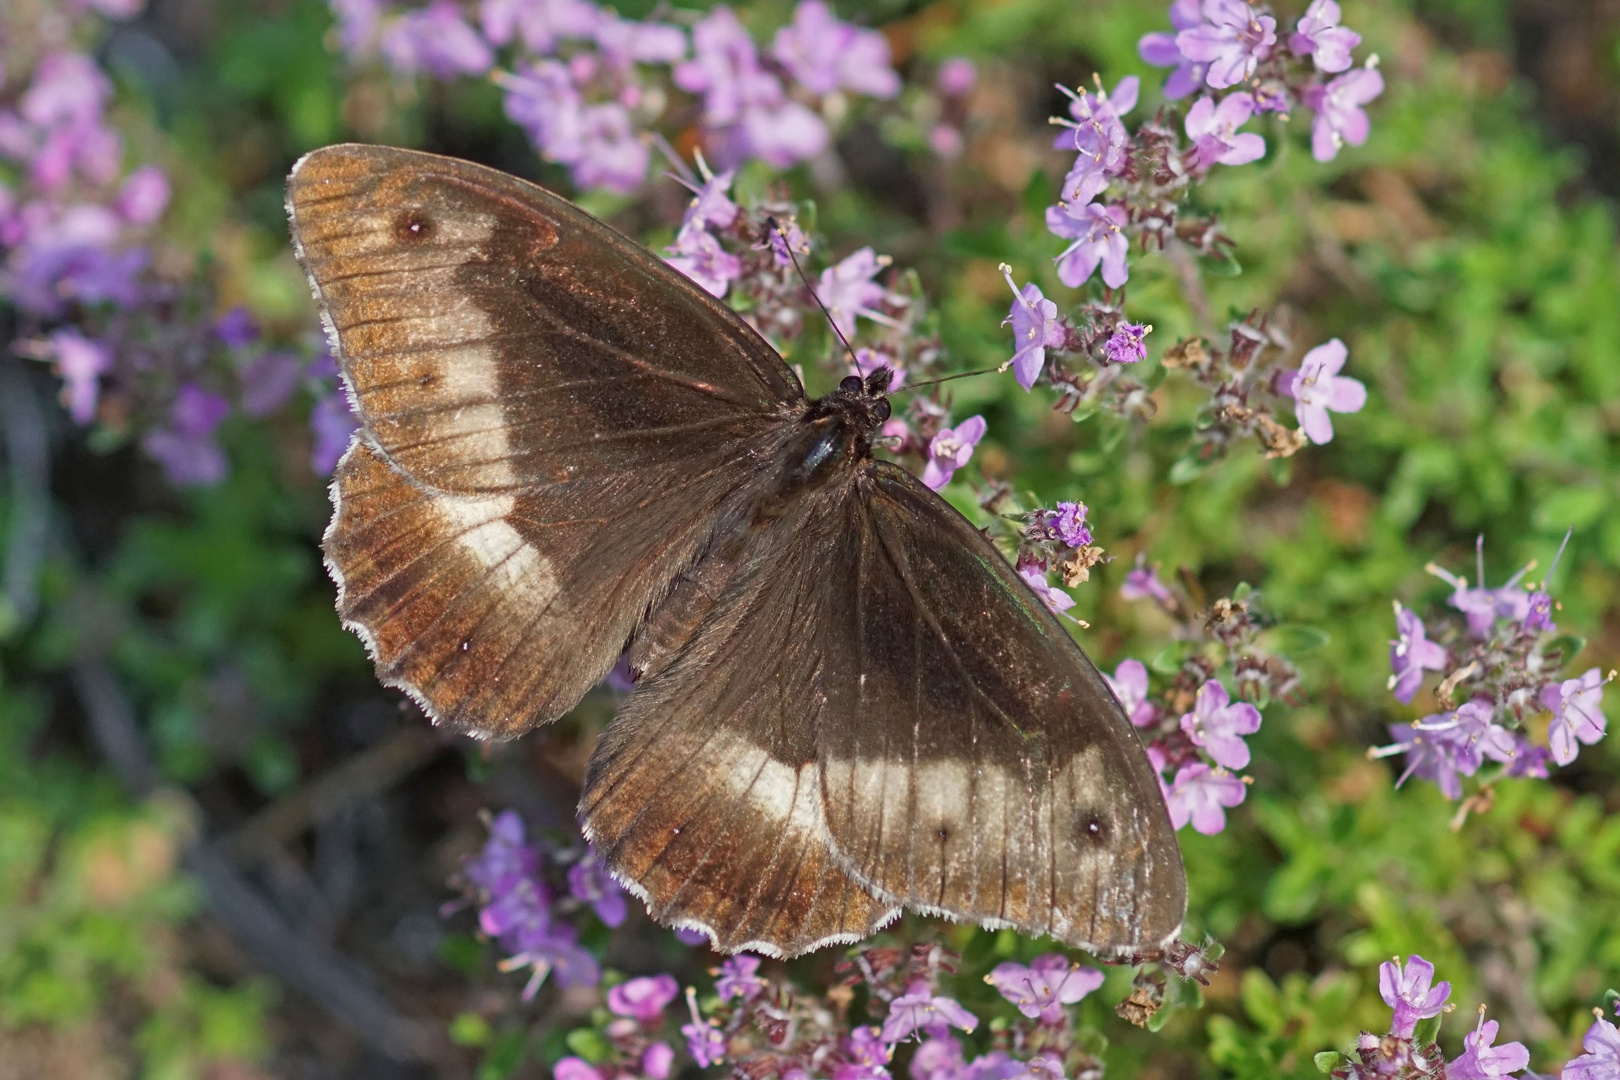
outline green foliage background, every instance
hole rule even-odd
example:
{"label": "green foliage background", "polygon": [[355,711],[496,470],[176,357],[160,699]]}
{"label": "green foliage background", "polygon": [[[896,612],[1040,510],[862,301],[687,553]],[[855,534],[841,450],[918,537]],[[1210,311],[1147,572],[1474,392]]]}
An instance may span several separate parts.
{"label": "green foliage background", "polygon": [[[1417,10],[1397,0],[1345,2],[1344,18],[1381,57],[1389,92],[1372,107],[1373,138],[1327,166],[1311,161],[1301,124],[1268,126],[1265,161],[1220,171],[1201,194],[1237,241],[1241,276],[1203,275],[1215,319],[1283,304],[1301,346],[1340,336],[1371,395],[1364,412],[1335,419],[1336,439],[1278,468],[1245,450],[1182,485],[1166,479],[1187,441],[1196,399],[1172,376],[1145,431],[1104,416],[1073,424],[1005,377],[955,383],[956,414],[984,411],[992,433],[977,462],[1045,500],[1083,498],[1114,563],[1079,592],[1083,642],[1102,667],[1158,652],[1167,627],[1116,591],[1135,554],[1192,571],[1213,597],[1247,580],[1284,619],[1327,629],[1329,644],[1303,660],[1310,704],[1267,709],[1249,799],[1219,837],[1182,833],[1193,895],[1189,927],[1227,943],[1227,961],[1200,1009],[1183,1009],[1156,1035],[1131,1031],[1099,1003],[1095,1019],[1111,1034],[1110,1076],[1314,1076],[1311,1056],[1388,1023],[1375,983],[1379,961],[1416,952],[1435,962],[1461,1010],[1442,1037],[1454,1054],[1479,1002],[1550,1071],[1572,1054],[1605,987],[1620,983],[1620,803],[1614,750],[1599,744],[1549,782],[1505,782],[1494,808],[1451,829],[1452,808],[1426,783],[1393,789],[1394,765],[1365,759],[1387,724],[1414,717],[1385,691],[1392,598],[1423,611],[1446,595],[1424,563],[1467,569],[1481,531],[1493,583],[1575,533],[1554,585],[1560,626],[1589,639],[1575,669],[1620,664],[1620,357],[1620,258],[1613,205],[1591,194],[1576,154],[1554,147],[1538,125],[1529,87],[1510,78],[1505,0],[1448,0]],[[124,447],[72,445],[57,466],[58,544],[45,570],[43,614],[0,635],[0,1055],[31,1032],[119,1029],[105,1053],[151,1076],[199,1076],[222,1061],[271,1063],[278,995],[265,981],[205,978],[190,967],[198,906],[175,855],[196,823],[164,801],[132,806],[111,782],[83,734],[68,675],[74,656],[103,649],[129,687],[169,785],[200,787],[228,776],[261,803],[293,789],[319,770],[298,748],[338,701],[376,694],[361,647],[338,628],[316,547],[327,506],[296,427],[239,423],[227,433],[233,472],[219,489],[172,494]],[[329,14],[312,0],[212,8],[177,69],[160,81],[108,48],[130,129],[178,178],[169,237],[213,274],[223,303],[249,303],[285,341],[297,341],[314,316],[286,242],[279,185],[297,152],[353,136],[471,154],[562,187],[502,119],[492,86],[427,89],[399,107],[377,108],[395,89],[349,72],[324,46]],[[1043,84],[1142,74],[1148,110],[1160,79],[1135,57],[1135,40],[1164,22],[1159,5],[1063,0],[867,4],[871,22],[905,21],[899,39],[927,59],[966,54],[980,62],[989,110],[959,176],[960,222],[935,231],[873,189],[818,192],[819,225],[834,253],[868,242],[922,273],[959,367],[994,365],[1008,354],[1002,260],[1062,300],[1041,215],[1057,181],[1042,120],[1055,108]],[[1150,355],[1202,328],[1162,256],[1133,258],[1132,314],[1154,324]],[[785,19],[786,3],[749,7],[760,27]],[[965,947],[1030,953],[1029,944],[983,937]],[[636,228],[661,228],[616,203],[596,204]],[[1431,25],[1467,28],[1443,45]]]}

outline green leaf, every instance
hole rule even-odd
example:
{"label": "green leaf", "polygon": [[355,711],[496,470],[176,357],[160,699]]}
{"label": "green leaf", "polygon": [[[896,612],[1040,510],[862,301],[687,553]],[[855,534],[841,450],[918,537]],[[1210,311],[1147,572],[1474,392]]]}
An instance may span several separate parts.
{"label": "green leaf", "polygon": [[1437,1041],[1443,1014],[1437,1014],[1436,1016],[1420,1020],[1415,1026],[1413,1038],[1414,1045],[1421,1047],[1432,1045]]}
{"label": "green leaf", "polygon": [[1331,642],[1331,635],[1326,631],[1317,627],[1295,623],[1289,623],[1269,628],[1260,634],[1256,643],[1262,650],[1279,654],[1294,659],[1309,655],[1320,650]]}
{"label": "green leaf", "polygon": [[1336,1051],[1322,1051],[1314,1055],[1313,1062],[1320,1073],[1330,1074],[1339,1067],[1348,1063],[1344,1055]]}
{"label": "green leaf", "polygon": [[1159,674],[1170,676],[1178,673],[1190,652],[1191,644],[1183,642],[1172,642],[1166,646],[1149,661],[1149,668]]}
{"label": "green leaf", "polygon": [[578,1056],[594,1064],[606,1061],[610,1054],[610,1048],[601,1034],[592,1028],[577,1028],[569,1033],[566,1040],[569,1049]]}
{"label": "green leaf", "polygon": [[478,1047],[487,1045],[493,1033],[486,1018],[476,1013],[464,1012],[455,1017],[449,1026],[448,1034],[452,1042],[459,1046]]}
{"label": "green leaf", "polygon": [[1204,473],[1210,464],[1202,458],[1199,450],[1195,450],[1176,461],[1169,470],[1168,479],[1172,485],[1183,486],[1190,483]]}

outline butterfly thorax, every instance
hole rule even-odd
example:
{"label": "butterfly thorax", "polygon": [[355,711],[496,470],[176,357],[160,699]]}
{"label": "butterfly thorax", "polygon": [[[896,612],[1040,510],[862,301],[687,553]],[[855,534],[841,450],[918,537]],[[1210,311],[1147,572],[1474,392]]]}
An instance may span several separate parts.
{"label": "butterfly thorax", "polygon": [[830,393],[810,403],[784,457],[787,490],[819,486],[871,456],[873,441],[878,431],[891,414],[891,407],[885,395],[892,377],[890,369],[881,367],[863,377],[852,375],[846,378]]}

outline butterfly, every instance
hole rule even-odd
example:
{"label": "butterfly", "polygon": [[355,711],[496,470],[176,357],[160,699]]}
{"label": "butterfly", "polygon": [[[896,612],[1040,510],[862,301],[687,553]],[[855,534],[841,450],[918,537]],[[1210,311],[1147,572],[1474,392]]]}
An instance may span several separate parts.
{"label": "butterfly", "polygon": [[507,739],[564,715],[626,655],[635,683],[589,760],[580,806],[583,828],[617,878],[663,923],[704,931],[718,950],[793,955],[870,936],[906,909],[1052,937],[1104,956],[1151,952],[1178,935],[1187,900],[1183,865],[1156,774],[1115,696],[1070,635],[976,527],[899,465],[873,457],[874,436],[890,414],[888,370],[852,377],[813,401],[778,353],[738,315],[631,240],[546,190],[490,168],[415,151],[343,144],[311,152],[293,168],[286,198],[297,256],[307,272],[361,427],[336,471],[324,550],[343,622],[362,638],[384,683],[404,690],[440,725],[484,738]]}

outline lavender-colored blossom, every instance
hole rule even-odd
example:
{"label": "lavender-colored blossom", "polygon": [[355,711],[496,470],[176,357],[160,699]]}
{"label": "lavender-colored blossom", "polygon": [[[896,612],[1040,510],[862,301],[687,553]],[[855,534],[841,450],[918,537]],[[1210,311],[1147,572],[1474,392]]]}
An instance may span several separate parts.
{"label": "lavender-colored blossom", "polygon": [[606,12],[598,12],[590,33],[601,51],[601,58],[609,67],[621,72],[628,71],[635,63],[673,64],[685,61],[687,54],[687,39],[683,29],[671,24],[647,21],[628,20]]}
{"label": "lavender-colored blossom", "polygon": [[380,48],[394,70],[403,74],[424,73],[445,81],[461,75],[482,75],[494,65],[494,55],[489,45],[463,18],[459,6],[451,0],[435,0],[426,7],[403,14],[383,35]]}
{"label": "lavender-colored blossom", "polygon": [[1066,592],[1050,584],[1045,571],[1039,564],[1032,564],[1019,569],[1018,573],[1048,608],[1056,614],[1062,614],[1075,605],[1074,599]]}
{"label": "lavender-colored blossom", "polygon": [[1529,595],[1526,613],[1522,621],[1524,629],[1532,633],[1556,633],[1556,625],[1551,616],[1554,604],[1548,589],[1574,529],[1569,529],[1566,533],[1540,588]]}
{"label": "lavender-colored blossom", "polygon": [[112,352],[105,343],[85,338],[77,329],[65,328],[51,333],[46,343],[46,352],[63,382],[62,401],[75,423],[83,425],[94,419],[100,390],[100,377],[112,367]]}
{"label": "lavender-colored blossom", "polygon": [[[1177,34],[1159,32],[1143,35],[1138,44],[1138,53],[1144,61],[1155,66],[1176,68],[1167,80],[1162,92],[1168,99],[1175,100],[1195,91],[1204,84],[1209,64],[1187,58],[1177,46]],[[1198,0],[1176,0],[1169,7],[1169,20],[1175,31],[1184,31],[1199,27],[1203,23]]]}
{"label": "lavender-colored blossom", "polygon": [[1414,954],[1403,967],[1398,958],[1379,965],[1379,985],[1381,997],[1394,1013],[1389,1033],[1400,1039],[1412,1039],[1417,1021],[1439,1015],[1450,993],[1450,983],[1445,981],[1432,985],[1434,966],[1420,956]]}
{"label": "lavender-colored blossom", "polygon": [[1103,984],[1104,974],[1096,969],[1073,966],[1066,957],[1056,954],[1046,954],[1036,958],[1027,966],[1012,962],[999,963],[984,979],[991,984],[1027,1018],[1038,1018],[1045,1024],[1061,1024],[1065,1017],[1065,1006],[1078,1002]]}
{"label": "lavender-colored blossom", "polygon": [[676,242],[667,249],[671,254],[666,260],[717,298],[723,298],[729,290],[730,283],[742,274],[742,264],[739,258],[725,251],[716,237],[699,226],[684,226],[677,235]]}
{"label": "lavender-colored blossom", "polygon": [[880,32],[860,29],[837,19],[823,0],[802,0],[795,9],[792,22],[778,31],[772,47],[773,55],[804,88],[817,95],[825,95],[843,89],[881,98],[891,98],[899,92],[900,80],[892,65],[887,41]]}
{"label": "lavender-colored blossom", "polygon": [[936,77],[936,87],[939,93],[947,97],[961,97],[971,92],[977,82],[978,74],[977,68],[973,61],[964,57],[954,57],[946,60],[941,64]]}
{"label": "lavender-colored blossom", "polygon": [[941,428],[929,443],[928,456],[922,479],[927,486],[937,491],[946,485],[955,471],[965,465],[972,455],[974,448],[985,434],[986,424],[981,415],[975,415],[963,421],[955,428]]}
{"label": "lavender-colored blossom", "polygon": [[142,442],[143,448],[162,465],[171,483],[177,486],[205,486],[215,484],[224,478],[227,467],[224,455],[214,438],[214,431],[230,411],[230,405],[223,397],[193,384],[182,386],[172,406],[167,425],[148,431]]}
{"label": "lavender-colored blossom", "polygon": [[697,1008],[695,992],[690,986],[685,993],[692,1021],[681,1026],[680,1031],[686,1039],[689,1054],[700,1067],[707,1067],[724,1062],[727,1048],[726,1038],[716,1025],[703,1019]]}
{"label": "lavender-colored blossom", "polygon": [[1200,761],[1181,766],[1167,792],[1167,804],[1173,827],[1179,830],[1191,822],[1195,830],[1204,835],[1213,835],[1222,831],[1226,823],[1224,808],[1236,807],[1245,800],[1246,786],[1241,779],[1222,769],[1214,769]]}
{"label": "lavender-colored blossom", "polygon": [[550,897],[539,880],[531,875],[506,879],[498,888],[490,890],[479,911],[479,925],[483,933],[500,941],[508,951],[520,952],[542,941],[551,924]]}
{"label": "lavender-colored blossom", "polygon": [[1158,717],[1158,708],[1148,700],[1149,680],[1147,669],[1139,660],[1127,659],[1120,663],[1112,676],[1104,674],[1105,679],[1131,721],[1137,727],[1151,726]]}
{"label": "lavender-colored blossom", "polygon": [[139,277],[149,261],[148,251],[140,246],[115,251],[93,245],[71,243],[58,245],[47,244],[20,250],[18,264],[9,279],[11,298],[21,309],[47,317],[59,317],[65,313],[70,302],[90,304],[109,302],[121,308],[134,307],[140,299]]}
{"label": "lavender-colored blossom", "polygon": [[1580,744],[1592,745],[1602,739],[1606,730],[1606,719],[1601,707],[1604,680],[1600,669],[1592,668],[1579,677],[1543,687],[1540,697],[1541,704],[1554,714],[1548,734],[1553,759],[1560,765],[1568,765],[1577,757]]}
{"label": "lavender-colored blossom", "polygon": [[537,933],[525,935],[522,951],[502,962],[502,970],[514,970],[524,967],[532,968],[532,973],[523,993],[524,1000],[530,1000],[548,977],[554,977],[557,984],[565,988],[597,986],[601,977],[600,966],[593,955],[578,945],[576,928],[569,924],[558,922],[545,927]]}
{"label": "lavender-colored blossom", "polygon": [[694,25],[692,33],[694,48],[693,58],[677,66],[672,77],[681,89],[704,96],[704,121],[713,127],[734,124],[741,120],[745,103],[766,96],[779,100],[781,95],[780,83],[775,77],[762,70],[754,41],[728,5],[718,5]]}
{"label": "lavender-colored blossom", "polygon": [[1009,362],[1019,384],[1027,390],[1031,389],[1044,365],[1046,348],[1062,347],[1065,340],[1065,331],[1054,302],[1044,297],[1041,289],[1033,282],[1027,283],[1020,291],[1013,281],[1010,265],[1000,264],[1003,274],[1016,297],[1002,326],[1011,324],[1014,332],[1015,352]]}
{"label": "lavender-colored blossom", "polygon": [[[1129,137],[1121,118],[1135,106],[1139,95],[1140,80],[1132,75],[1121,79],[1112,93],[1102,89],[1071,91],[1061,85],[1057,88],[1070,98],[1071,119],[1054,121],[1066,128],[1054,140],[1054,149],[1079,151],[1081,158],[1074,168],[1080,168],[1082,162],[1108,176],[1117,175],[1124,165],[1124,151]],[[1074,198],[1065,192],[1064,198]]]}
{"label": "lavender-colored blossom", "polygon": [[735,176],[735,170],[726,170],[717,175],[711,173],[700,155],[698,163],[704,181],[701,186],[691,187],[694,193],[683,218],[682,229],[696,224],[700,227],[726,228],[733,224],[739,212],[738,206],[729,197],[728,193]]}
{"label": "lavender-colored blossom", "polygon": [[255,418],[265,417],[277,410],[290,398],[298,386],[304,370],[304,363],[296,353],[274,350],[259,355],[239,369],[240,401],[244,413]]}
{"label": "lavender-colored blossom", "polygon": [[1339,25],[1341,14],[1339,5],[1333,0],[1313,0],[1299,21],[1289,39],[1289,48],[1298,56],[1310,56],[1318,70],[1329,73],[1344,72],[1351,64],[1351,52],[1361,41],[1360,34]]}
{"label": "lavender-colored blossom", "polygon": [[1276,21],[1272,16],[1257,13],[1246,0],[1201,0],[1201,24],[1181,31],[1176,35],[1175,44],[1184,58],[1209,65],[1205,77],[1208,86],[1214,89],[1223,89],[1248,79],[1261,61],[1268,58],[1276,41]]}
{"label": "lavender-colored blossom", "polygon": [[889,1012],[882,1026],[881,1037],[884,1042],[892,1044],[899,1042],[916,1032],[944,1028],[948,1026],[971,1032],[976,1028],[979,1019],[952,998],[934,995],[926,985],[919,985],[891,1002]]}
{"label": "lavender-colored blossom", "polygon": [[960,155],[965,145],[961,131],[950,124],[942,122],[934,125],[930,130],[927,137],[929,149],[941,158],[954,158]]}
{"label": "lavender-colored blossom", "polygon": [[1504,775],[1511,777],[1525,777],[1545,779],[1549,776],[1547,765],[1553,758],[1548,748],[1535,745],[1522,735],[1514,734],[1513,739],[1513,749],[1507,761]]}
{"label": "lavender-colored blossom", "polygon": [[1251,755],[1243,736],[1255,733],[1261,725],[1261,715],[1253,705],[1243,702],[1231,703],[1228,693],[1220,681],[1211,679],[1202,685],[1196,695],[1194,710],[1181,716],[1180,726],[1195,745],[1205,749],[1216,763],[1229,769],[1239,769],[1248,765]]}
{"label": "lavender-colored blossom", "polygon": [[526,841],[523,821],[516,811],[506,810],[489,820],[489,836],[479,855],[464,862],[463,871],[468,880],[489,896],[507,890],[521,880],[532,878],[537,868],[538,857],[535,851]]}
{"label": "lavender-colored blossom", "polygon": [[641,1060],[641,1075],[647,1080],[666,1080],[671,1075],[675,1054],[674,1048],[663,1042],[652,1042],[643,1053]]}
{"label": "lavender-colored blossom", "polygon": [[558,1061],[552,1071],[553,1080],[602,1080],[602,1075],[598,1069],[579,1057],[567,1056]]}
{"label": "lavender-colored blossom", "polygon": [[1349,71],[1325,84],[1305,91],[1304,104],[1316,112],[1312,128],[1312,155],[1319,162],[1332,161],[1345,142],[1357,147],[1365,142],[1370,130],[1370,123],[1363,107],[1381,94],[1384,88],[1382,76],[1370,61],[1367,66]]}
{"label": "lavender-colored blossom", "polygon": [[347,396],[340,391],[328,394],[316,401],[311,411],[310,423],[314,438],[311,453],[311,468],[318,475],[330,475],[349,445],[354,433],[359,427],[358,420],[350,410]]}
{"label": "lavender-colored blossom", "polygon": [[854,1065],[865,1068],[873,1074],[887,1075],[885,1067],[893,1057],[893,1043],[885,1040],[877,1027],[870,1026],[856,1026],[841,1042],[841,1049]]}
{"label": "lavender-colored blossom", "polygon": [[765,991],[767,984],[756,974],[762,962],[760,958],[747,954],[736,954],[722,962],[716,984],[716,991],[723,1002],[735,997],[745,1002]]}
{"label": "lavender-colored blossom", "polygon": [[1359,380],[1337,374],[1347,361],[1347,348],[1340,339],[1335,338],[1310,350],[1305,354],[1301,366],[1287,381],[1286,390],[1295,400],[1295,411],[1301,429],[1314,444],[1325,444],[1333,438],[1333,429],[1329,411],[1347,413],[1360,411],[1366,403],[1366,388]]}
{"label": "lavender-colored blossom", "polygon": [[810,244],[807,236],[792,219],[784,221],[777,218],[774,228],[768,229],[764,241],[754,247],[763,247],[768,246],[772,253],[775,265],[780,268],[791,266],[796,258],[802,258],[810,253]]}
{"label": "lavender-colored blossom", "polygon": [[710,943],[710,936],[701,931],[684,927],[676,927],[672,931],[675,938],[681,943],[690,947],[704,946]]}
{"label": "lavender-colored blossom", "polygon": [[1390,662],[1392,672],[1390,686],[1397,700],[1404,704],[1411,702],[1422,682],[1423,670],[1443,671],[1448,656],[1444,647],[1427,639],[1424,624],[1417,614],[1401,606],[1397,600],[1395,605],[1398,639],[1391,641]]}
{"label": "lavender-colored blossom", "polygon": [[615,1015],[632,1018],[644,1025],[661,1024],[665,1008],[680,995],[680,989],[675,979],[666,973],[653,976],[633,978],[610,989],[607,998],[608,1009]]}
{"label": "lavender-colored blossom", "polygon": [[1124,208],[1112,205],[1061,203],[1046,210],[1046,223],[1050,232],[1073,241],[1056,259],[1060,281],[1071,288],[1081,286],[1101,265],[1103,282],[1110,288],[1119,288],[1129,279],[1127,262],[1128,242],[1122,230],[1126,223]]}
{"label": "lavender-colored blossom", "polygon": [[507,116],[522,129],[546,160],[570,165],[579,160],[584,148],[583,100],[566,66],[554,60],[542,60],[510,74],[497,73],[495,79],[504,91],[503,105]]}
{"label": "lavender-colored blossom", "polygon": [[953,1036],[947,1036],[925,1038],[914,1051],[909,1068],[910,1080],[961,1080],[966,1064],[961,1043]]}
{"label": "lavender-colored blossom", "polygon": [[580,111],[580,143],[578,156],[569,163],[574,181],[584,187],[601,187],[623,194],[633,192],[645,179],[650,159],[650,151],[634,130],[628,110],[615,101],[584,106]]}
{"label": "lavender-colored blossom", "polygon": [[606,865],[594,848],[588,848],[586,855],[568,869],[567,877],[570,893],[575,899],[589,905],[604,925],[616,928],[623,923],[628,913],[624,892],[608,871]]}
{"label": "lavender-colored blossom", "polygon": [[1185,122],[1186,133],[1193,142],[1195,168],[1202,173],[1216,164],[1239,165],[1255,161],[1265,154],[1265,143],[1262,136],[1252,133],[1240,133],[1236,130],[1249,120],[1255,109],[1254,98],[1247,93],[1239,92],[1226,95],[1217,106],[1209,96],[1200,97],[1189,110]]}
{"label": "lavender-colored blossom", "polygon": [[157,221],[162,215],[168,204],[170,193],[168,178],[162,169],[155,165],[145,165],[135,170],[126,179],[114,201],[114,206],[121,218],[131,225],[146,225]]}
{"label": "lavender-colored blossom", "polygon": [[479,10],[481,31],[491,44],[504,47],[517,37],[531,54],[544,55],[552,54],[560,41],[566,39],[583,39],[593,36],[599,22],[606,20],[606,12],[584,0],[481,0]]}
{"label": "lavender-colored blossom", "polygon": [[1056,506],[1056,511],[1051,517],[1050,523],[1057,533],[1059,540],[1070,548],[1079,549],[1092,543],[1093,537],[1089,528],[1085,523],[1089,508],[1083,503],[1059,501]]}
{"label": "lavender-colored blossom", "polygon": [[1146,358],[1145,336],[1154,329],[1149,325],[1120,322],[1103,346],[1104,355],[1108,362],[1119,364],[1137,363]]}
{"label": "lavender-colored blossom", "polygon": [[1509,1042],[1497,1047],[1493,1045],[1499,1026],[1496,1021],[1486,1021],[1482,1012],[1475,1030],[1464,1036],[1464,1053],[1448,1064],[1445,1071],[1448,1080],[1493,1080],[1527,1068],[1529,1063],[1529,1051],[1519,1042]]}
{"label": "lavender-colored blossom", "polygon": [[1143,559],[1139,556],[1136,566],[1128,573],[1120,591],[1123,599],[1132,600],[1151,598],[1162,604],[1170,603],[1172,598],[1168,589],[1157,577],[1156,568],[1147,568]]}
{"label": "lavender-colored blossom", "polygon": [[857,316],[862,315],[882,321],[889,321],[877,308],[888,295],[886,289],[871,279],[890,264],[888,256],[877,256],[869,245],[858,250],[821,272],[816,290],[817,297],[826,308],[834,325],[846,338],[855,336]]}
{"label": "lavender-colored blossom", "polygon": [[105,106],[113,95],[113,84],[92,58],[80,53],[60,52],[46,55],[36,64],[29,87],[19,102],[18,114],[37,128],[67,127],[81,129],[98,126]]}
{"label": "lavender-colored blossom", "polygon": [[1603,1016],[1598,1016],[1583,1037],[1582,1047],[1585,1053],[1571,1060],[1565,1065],[1561,1074],[1561,1080],[1616,1080],[1620,1075],[1620,1029]]}
{"label": "lavender-colored blossom", "polygon": [[1473,703],[1468,704],[1450,714],[1432,714],[1412,725],[1390,725],[1389,730],[1394,743],[1383,750],[1384,754],[1405,753],[1408,765],[1396,782],[1397,788],[1412,776],[1433,781],[1448,798],[1455,799],[1461,796],[1460,776],[1473,776],[1483,762],[1482,738],[1490,733],[1489,710],[1482,719]]}
{"label": "lavender-colored blossom", "polygon": [[1040,1053],[1031,1058],[1011,1080],[1066,1080],[1061,1058],[1051,1053]]}
{"label": "lavender-colored blossom", "polygon": [[1431,563],[1424,568],[1453,587],[1453,593],[1447,603],[1464,613],[1472,635],[1481,640],[1489,639],[1498,616],[1521,622],[1529,615],[1530,595],[1516,585],[1529,569],[1528,565],[1522,568],[1500,587],[1493,589],[1484,586],[1483,534],[1476,541],[1477,586],[1471,588],[1467,580]]}
{"label": "lavender-colored blossom", "polygon": [[257,320],[249,309],[237,304],[215,321],[213,328],[214,334],[222,344],[234,349],[243,348],[256,342],[261,335],[261,329]]}

